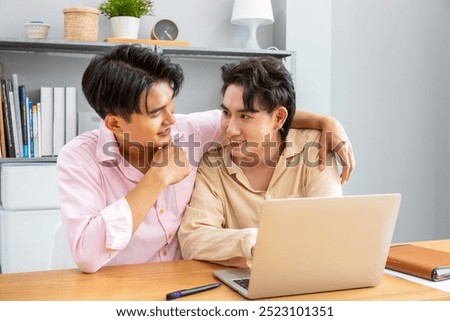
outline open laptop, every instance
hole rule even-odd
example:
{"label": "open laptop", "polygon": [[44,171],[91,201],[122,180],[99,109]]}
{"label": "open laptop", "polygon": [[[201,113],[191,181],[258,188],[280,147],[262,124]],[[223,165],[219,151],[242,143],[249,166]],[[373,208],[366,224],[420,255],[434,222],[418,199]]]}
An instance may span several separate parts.
{"label": "open laptop", "polygon": [[[213,271],[214,276],[247,298],[252,299],[366,287],[377,286],[381,281],[401,201],[401,194],[381,194],[375,195],[278,199],[267,200],[263,204],[252,268],[246,269],[231,268]],[[247,282],[248,288],[241,286]]]}

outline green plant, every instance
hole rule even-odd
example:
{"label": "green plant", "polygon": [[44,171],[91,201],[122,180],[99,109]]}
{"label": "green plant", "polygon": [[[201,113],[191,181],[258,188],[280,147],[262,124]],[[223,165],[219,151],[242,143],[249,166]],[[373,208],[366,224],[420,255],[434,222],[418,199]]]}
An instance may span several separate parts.
{"label": "green plant", "polygon": [[140,18],[142,16],[147,15],[152,13],[153,7],[153,0],[104,0],[99,6],[99,10],[105,15],[109,17],[124,16],[128,16]]}

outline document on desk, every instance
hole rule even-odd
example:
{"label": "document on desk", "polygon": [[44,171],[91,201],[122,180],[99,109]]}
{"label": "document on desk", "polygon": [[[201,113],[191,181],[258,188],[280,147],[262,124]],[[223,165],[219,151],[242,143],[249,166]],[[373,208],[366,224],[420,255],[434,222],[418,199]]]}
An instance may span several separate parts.
{"label": "document on desk", "polygon": [[412,275],[388,269],[385,269],[385,274],[394,276],[399,277],[406,280],[423,285],[436,289],[450,293],[450,280],[440,281],[442,282],[436,282],[422,278],[413,276]]}
{"label": "document on desk", "polygon": [[390,248],[386,264],[386,268],[418,277],[433,281],[439,281],[448,280],[450,277],[450,253],[433,249],[418,246],[409,244],[403,244],[399,245],[394,245]]}

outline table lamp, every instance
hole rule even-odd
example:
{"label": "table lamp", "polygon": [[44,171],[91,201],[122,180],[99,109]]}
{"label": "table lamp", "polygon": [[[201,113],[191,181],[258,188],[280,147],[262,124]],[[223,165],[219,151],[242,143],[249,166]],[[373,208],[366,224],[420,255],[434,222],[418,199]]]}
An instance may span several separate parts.
{"label": "table lamp", "polygon": [[248,40],[244,48],[256,50],[261,49],[258,44],[256,36],[257,28],[261,25],[270,24],[274,22],[271,0],[234,0],[233,9],[231,19],[231,23],[246,26],[248,30]]}

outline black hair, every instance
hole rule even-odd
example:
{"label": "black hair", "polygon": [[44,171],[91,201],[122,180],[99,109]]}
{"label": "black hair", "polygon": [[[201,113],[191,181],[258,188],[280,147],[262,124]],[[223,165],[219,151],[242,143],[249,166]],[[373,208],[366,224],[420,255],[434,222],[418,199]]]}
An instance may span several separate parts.
{"label": "black hair", "polygon": [[140,103],[143,93],[147,93],[153,84],[158,82],[167,81],[173,90],[175,97],[179,92],[183,84],[184,78],[183,72],[181,68],[178,64],[171,62],[170,58],[162,54],[154,52],[150,47],[146,47],[133,44],[135,45],[124,45],[116,46],[109,52],[95,56],[90,62],[82,77],[82,90],[88,102],[103,120],[109,113],[123,117],[126,121],[130,121],[131,114],[136,113],[141,113],[140,108]]}
{"label": "black hair", "polygon": [[[285,139],[292,122],[296,110],[295,101],[295,90],[293,81],[289,71],[285,67],[283,61],[277,58],[271,56],[261,57],[245,59],[237,63],[222,65],[222,77],[223,83],[221,91],[223,96],[228,86],[233,84],[244,87],[243,98],[245,110],[253,113],[262,110],[271,114],[278,106],[283,106],[287,109],[288,114],[285,122],[280,130],[281,138]],[[255,108],[257,102],[259,109]]]}

